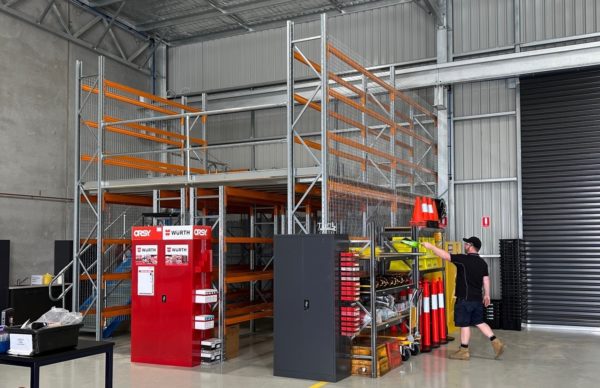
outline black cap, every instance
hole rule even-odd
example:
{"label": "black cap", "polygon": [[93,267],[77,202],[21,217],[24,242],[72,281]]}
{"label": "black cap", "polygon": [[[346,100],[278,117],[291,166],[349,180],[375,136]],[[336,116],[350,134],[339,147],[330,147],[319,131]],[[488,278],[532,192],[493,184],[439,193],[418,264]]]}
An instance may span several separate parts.
{"label": "black cap", "polygon": [[467,238],[463,238],[463,241],[467,243],[469,243],[478,250],[480,250],[482,244],[480,239],[474,236]]}

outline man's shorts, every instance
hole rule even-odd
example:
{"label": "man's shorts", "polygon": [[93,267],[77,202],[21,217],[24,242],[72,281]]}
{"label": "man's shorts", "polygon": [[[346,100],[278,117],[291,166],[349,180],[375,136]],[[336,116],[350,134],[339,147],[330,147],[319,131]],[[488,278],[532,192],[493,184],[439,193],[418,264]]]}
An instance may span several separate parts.
{"label": "man's shorts", "polygon": [[483,317],[483,303],[480,301],[470,301],[459,299],[455,302],[454,312],[454,316],[455,326],[460,327],[464,327],[475,326],[480,324],[484,322]]}

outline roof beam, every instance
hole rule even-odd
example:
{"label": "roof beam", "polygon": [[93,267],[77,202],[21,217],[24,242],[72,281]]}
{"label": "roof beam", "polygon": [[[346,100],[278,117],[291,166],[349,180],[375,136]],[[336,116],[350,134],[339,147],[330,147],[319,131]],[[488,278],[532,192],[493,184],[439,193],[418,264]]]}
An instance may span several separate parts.
{"label": "roof beam", "polygon": [[290,2],[290,0],[257,0],[250,3],[236,6],[226,7],[215,6],[211,4],[212,9],[205,9],[200,11],[187,13],[186,15],[178,16],[157,21],[145,23],[143,23],[136,25],[136,30],[141,31],[148,31],[168,27],[175,25],[182,24],[193,23],[209,19],[217,15],[224,14],[224,12],[229,15],[250,10],[260,9],[267,6],[271,6]]}
{"label": "roof beam", "polygon": [[415,3],[425,10],[430,15],[434,16],[437,25],[440,26],[444,24],[443,18],[441,13],[437,4],[433,3],[437,0],[415,0]]}
{"label": "roof beam", "polygon": [[344,14],[345,12],[342,4],[340,4],[338,0],[329,0],[329,3],[333,5],[333,6],[339,13]]}
{"label": "roof beam", "polygon": [[91,7],[97,8],[98,7],[103,7],[117,3],[126,0],[79,0],[83,3]]}
{"label": "roof beam", "polygon": [[[233,29],[212,31],[204,34],[169,41],[170,45],[175,46],[197,42],[217,39],[242,34],[248,31],[242,28],[237,28]],[[345,13],[356,12],[381,8],[396,5],[413,2],[415,0],[378,0],[367,3],[344,7]],[[323,13],[322,9],[312,11],[308,11],[301,16],[295,17],[292,15],[287,19],[292,19],[297,23],[319,20],[319,15]],[[269,29],[285,27],[287,21],[276,21],[272,22],[259,23],[251,25],[254,31],[260,31]],[[339,12],[336,10],[334,11],[327,11],[334,16],[339,16]],[[141,31],[149,31],[142,25],[135,28]],[[189,22],[195,21],[192,17]],[[259,8],[255,6],[253,9]]]}

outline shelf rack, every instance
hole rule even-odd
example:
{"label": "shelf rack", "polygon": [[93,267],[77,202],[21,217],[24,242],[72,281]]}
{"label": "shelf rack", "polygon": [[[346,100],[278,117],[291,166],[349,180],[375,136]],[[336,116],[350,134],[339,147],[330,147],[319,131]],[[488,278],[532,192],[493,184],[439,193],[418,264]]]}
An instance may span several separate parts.
{"label": "shelf rack", "polygon": [[[73,222],[74,256],[71,264],[75,277],[87,279],[70,287],[61,296],[72,290],[74,309],[81,307],[94,319],[87,327],[95,331],[98,340],[109,322],[101,314],[91,314],[111,307],[127,307],[127,280],[103,280],[127,259],[130,242],[129,229],[142,222],[142,213],[155,213],[164,208],[180,209],[180,224],[202,223],[216,228],[220,289],[224,294],[235,270],[227,267],[227,246],[245,246],[252,266],[259,262],[256,247],[269,246],[270,242],[257,234],[259,217],[268,217],[276,233],[329,233],[334,227],[351,235],[366,235],[366,224],[384,208],[391,225],[395,225],[412,205],[414,195],[421,191],[433,193],[437,178],[435,163],[430,162],[437,152],[434,130],[439,123],[433,108],[395,87],[395,67],[390,67],[387,79],[377,76],[327,34],[327,17],[322,15],[319,35],[309,39],[295,36],[293,22],[288,23],[288,97],[286,101],[224,109],[208,110],[208,94],[202,94],[201,106],[189,106],[187,99],[169,100],[115,82],[105,77],[104,58],[99,57],[97,70],[84,75],[82,62],[76,62],[74,118],[74,195],[75,201]],[[207,121],[213,116],[277,108],[287,108],[285,138],[270,140],[249,140],[242,145],[279,144],[286,148],[287,163],[284,167],[270,170],[231,169],[210,156],[211,150],[225,147],[207,143]],[[226,236],[227,216],[244,214],[255,223],[244,236]],[[231,319],[253,319],[269,310],[234,304],[237,315],[230,315],[223,307],[223,325]],[[300,129],[300,117],[309,109],[320,112],[320,123],[317,134],[310,136]],[[307,67],[318,80],[319,88],[305,93],[307,81],[294,71],[294,62]],[[317,43],[321,61],[311,61],[304,53],[310,42]],[[294,156],[300,152],[309,152],[314,164],[299,164]],[[358,168],[365,173],[345,176],[335,174],[336,167],[348,171]],[[346,221],[341,214],[359,214],[359,227]],[[240,274],[237,278],[253,282],[269,282]],[[260,305],[257,294],[252,291],[255,304]],[[336,69],[336,63],[345,65],[347,70]],[[348,209],[339,208],[342,201]],[[232,288],[227,295],[236,295]]]}

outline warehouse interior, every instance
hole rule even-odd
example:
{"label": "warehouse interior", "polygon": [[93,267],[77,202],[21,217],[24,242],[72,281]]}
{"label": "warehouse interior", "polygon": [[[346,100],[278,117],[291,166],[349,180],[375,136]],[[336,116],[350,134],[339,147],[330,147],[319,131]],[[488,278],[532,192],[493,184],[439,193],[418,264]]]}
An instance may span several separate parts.
{"label": "warehouse interior", "polygon": [[[16,324],[35,319],[54,305],[82,314],[79,340],[114,342],[112,385],[119,387],[176,386],[388,386],[591,386],[600,383],[595,367],[600,341],[599,173],[600,1],[594,0],[33,0],[0,0],[0,182],[0,310],[13,307]],[[470,235],[481,239],[480,256],[489,267],[491,305],[484,318],[507,348],[497,361],[487,338],[473,331],[469,362],[447,359],[461,344],[460,331],[452,321],[456,268],[427,251],[397,243],[404,239],[430,243],[456,254]],[[160,360],[160,342],[180,341],[167,328],[177,315],[152,319],[174,288],[195,290],[196,305],[185,311],[196,325],[189,344],[215,337],[220,346],[207,365],[192,353],[192,361]],[[137,252],[155,243],[143,235],[190,226],[190,257],[197,256],[192,277],[157,278],[150,293],[141,290],[142,277],[171,265],[138,260]],[[107,386],[108,353],[44,366],[36,377],[41,386]],[[0,387],[34,386],[34,373],[0,357]],[[311,324],[299,325],[286,297],[304,300],[303,312],[335,305]],[[379,321],[379,310],[390,295],[410,312]],[[336,363],[327,374],[304,370],[328,357],[332,359],[345,359],[352,373]],[[362,319],[352,332],[340,317],[350,310]],[[353,279],[346,271],[355,266],[358,275],[350,300],[344,290]],[[373,356],[387,346],[386,362]],[[422,328],[431,306],[431,328]],[[377,330],[367,321],[376,310]],[[392,351],[403,357],[392,366]],[[157,305],[143,304],[157,295]]]}

